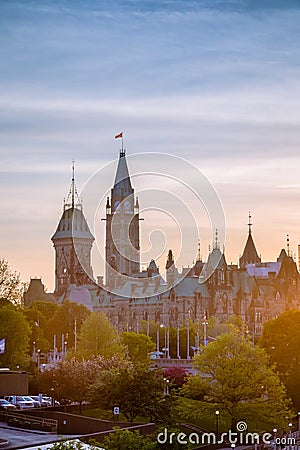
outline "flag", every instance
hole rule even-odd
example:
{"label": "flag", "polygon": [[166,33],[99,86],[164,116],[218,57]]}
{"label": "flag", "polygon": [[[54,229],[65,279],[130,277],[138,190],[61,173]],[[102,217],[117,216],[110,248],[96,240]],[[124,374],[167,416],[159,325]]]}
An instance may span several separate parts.
{"label": "flag", "polygon": [[5,339],[4,337],[1,341],[0,339],[0,354],[4,353],[5,349]]}
{"label": "flag", "polygon": [[124,137],[123,136],[123,132],[120,133],[115,136],[115,139],[120,138]]}

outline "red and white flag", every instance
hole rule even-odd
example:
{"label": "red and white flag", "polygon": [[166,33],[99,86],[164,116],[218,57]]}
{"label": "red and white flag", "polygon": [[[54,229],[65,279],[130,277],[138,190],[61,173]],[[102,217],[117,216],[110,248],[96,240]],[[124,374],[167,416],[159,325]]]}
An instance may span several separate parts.
{"label": "red and white flag", "polygon": [[124,137],[123,136],[123,132],[120,133],[115,136],[115,139],[120,138]]}

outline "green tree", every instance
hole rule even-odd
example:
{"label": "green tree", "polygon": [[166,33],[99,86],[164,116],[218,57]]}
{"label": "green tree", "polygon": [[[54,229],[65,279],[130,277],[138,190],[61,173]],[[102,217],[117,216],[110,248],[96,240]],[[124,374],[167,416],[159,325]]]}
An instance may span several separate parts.
{"label": "green tree", "polygon": [[142,334],[138,334],[134,332],[122,332],[121,340],[127,351],[127,353],[131,360],[135,362],[145,363],[150,362],[149,352],[155,351],[156,345],[149,336]]}
{"label": "green tree", "polygon": [[110,434],[104,438],[103,445],[106,450],[149,450],[156,449],[156,442],[154,442],[144,436],[140,435],[138,431],[132,432],[128,430],[122,430],[116,427],[114,432]]}
{"label": "green tree", "polygon": [[284,388],[275,372],[269,363],[267,355],[263,349],[253,347],[249,341],[242,333],[232,332],[218,337],[216,341],[208,345],[203,352],[195,357],[195,366],[201,374],[206,376],[209,389],[208,394],[209,400],[215,403],[228,412],[231,418],[233,428],[238,419],[253,416],[254,412],[257,418],[264,416],[269,417],[271,423],[280,424],[288,414],[288,402]]}
{"label": "green tree", "polygon": [[5,338],[5,350],[3,354],[0,354],[0,366],[4,367],[8,367],[14,371],[18,365],[21,369],[25,369],[29,366],[28,350],[29,346],[30,328],[28,323],[22,312],[18,311],[12,306],[9,305],[4,307],[0,308],[0,339]]}
{"label": "green tree", "polygon": [[96,313],[92,313],[83,323],[81,329],[77,350],[77,355],[85,358],[86,359],[94,355],[101,355],[106,358],[108,358],[115,354],[118,355],[124,355],[125,351],[124,346],[121,344],[120,339],[115,328],[110,323],[106,315],[102,312],[98,312]]}
{"label": "green tree", "polygon": [[77,333],[77,338],[80,333],[81,327],[84,322],[91,314],[89,310],[83,305],[72,302],[65,300],[57,309],[51,319],[47,321],[47,324],[45,328],[45,336],[51,344],[53,341],[53,335],[55,334],[57,338],[57,348],[62,347],[62,333],[64,336],[64,338],[67,343],[68,349],[74,348],[75,344],[75,328]]}
{"label": "green tree", "polygon": [[20,281],[20,276],[17,272],[13,272],[10,268],[8,262],[2,258],[0,261],[0,307],[11,303],[15,305],[21,305],[22,303],[24,291],[26,284]]}
{"label": "green tree", "polygon": [[91,397],[100,403],[105,409],[111,409],[117,405],[128,420],[132,421],[139,415],[148,416],[152,420],[170,420],[170,409],[172,405],[173,397],[164,395],[164,380],[161,372],[150,370],[148,365],[137,364],[138,365],[115,369],[102,372],[91,389]]}
{"label": "green tree", "polygon": [[279,374],[280,378],[286,387],[288,394],[291,398],[295,407],[300,410],[300,387],[299,383],[300,373],[300,355],[299,351],[300,345],[300,311],[295,310],[291,310],[280,315],[280,316],[265,323],[263,327],[263,331],[259,343],[266,351],[270,358],[270,362],[274,364]]}
{"label": "green tree", "polygon": [[203,400],[204,398],[208,393],[208,385],[204,378],[202,377],[198,374],[194,375],[190,375],[187,379],[187,381],[179,392],[185,397],[190,398],[196,400]]}

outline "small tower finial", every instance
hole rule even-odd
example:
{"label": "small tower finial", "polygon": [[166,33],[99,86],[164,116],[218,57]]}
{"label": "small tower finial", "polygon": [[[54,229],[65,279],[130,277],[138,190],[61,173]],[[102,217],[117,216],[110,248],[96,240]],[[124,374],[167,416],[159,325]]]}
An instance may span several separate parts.
{"label": "small tower finial", "polygon": [[252,220],[251,211],[249,211],[249,221],[248,225],[249,229],[249,236],[252,232],[251,227],[252,227],[251,218]]}
{"label": "small tower finial", "polygon": [[289,234],[287,234],[287,255],[290,256],[290,243]]}
{"label": "small tower finial", "polygon": [[213,247],[214,249],[218,249],[219,248],[218,233],[218,229],[216,229],[215,234],[215,242]]}
{"label": "small tower finial", "polygon": [[197,263],[199,261],[201,261],[201,251],[200,240],[199,238],[198,244],[198,248],[197,261],[196,259]]}
{"label": "small tower finial", "polygon": [[75,161],[73,157],[72,164],[72,177],[71,194],[71,201],[72,209],[74,209],[75,203]]}

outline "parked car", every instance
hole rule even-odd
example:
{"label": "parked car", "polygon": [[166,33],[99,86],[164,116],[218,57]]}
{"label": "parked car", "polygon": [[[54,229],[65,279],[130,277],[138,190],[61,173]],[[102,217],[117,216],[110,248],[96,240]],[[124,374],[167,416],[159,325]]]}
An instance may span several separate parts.
{"label": "parked car", "polygon": [[41,407],[44,407],[51,406],[51,400],[49,404],[49,401],[42,397],[41,402],[40,401],[40,397],[38,396],[29,396],[36,402],[38,402]]}
{"label": "parked car", "polygon": [[35,399],[31,396],[23,396],[23,398],[27,401],[33,401],[34,407],[35,408],[40,408],[41,406],[41,404],[37,396],[37,399]]}
{"label": "parked car", "polygon": [[34,408],[34,402],[29,400],[24,400],[26,399],[22,396],[6,396],[3,398],[9,402],[16,405],[17,409],[27,409]]}
{"label": "parked car", "polygon": [[16,409],[16,405],[13,404],[4,399],[0,399],[0,410],[10,411],[14,411]]}

